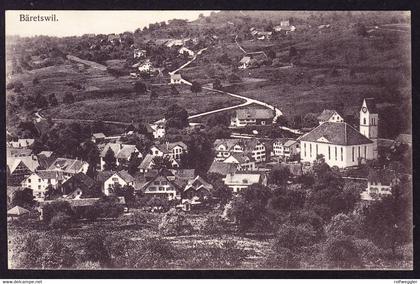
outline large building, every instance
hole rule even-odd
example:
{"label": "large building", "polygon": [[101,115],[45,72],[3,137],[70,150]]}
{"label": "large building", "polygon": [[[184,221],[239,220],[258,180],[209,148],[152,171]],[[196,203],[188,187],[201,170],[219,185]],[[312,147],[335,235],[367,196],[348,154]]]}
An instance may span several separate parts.
{"label": "large building", "polygon": [[265,145],[256,139],[215,139],[214,146],[216,154],[215,160],[220,161],[224,161],[234,153],[249,153],[251,158],[257,163],[261,162],[266,161],[266,149]]}
{"label": "large building", "polygon": [[273,110],[269,109],[245,108],[247,109],[242,109],[236,110],[235,115],[231,119],[231,127],[244,127],[250,125],[268,125],[272,124],[275,114]]}
{"label": "large building", "polygon": [[363,102],[362,107],[360,111],[360,133],[361,133],[365,136],[370,139],[377,139],[378,137],[378,128],[379,118],[373,98],[367,98],[363,100]]}
{"label": "large building", "polygon": [[326,163],[331,166],[337,166],[341,168],[356,166],[368,160],[372,160],[377,158],[374,150],[375,146],[374,142],[363,135],[345,122],[325,122],[300,138],[301,146],[300,158],[302,162],[312,162],[316,159],[318,155],[323,155]]}

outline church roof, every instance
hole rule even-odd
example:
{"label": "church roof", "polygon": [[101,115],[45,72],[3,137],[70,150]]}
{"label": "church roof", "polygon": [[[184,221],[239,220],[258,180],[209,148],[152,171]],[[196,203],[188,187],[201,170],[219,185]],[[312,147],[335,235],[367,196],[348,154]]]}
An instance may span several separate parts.
{"label": "church roof", "polygon": [[344,122],[325,122],[314,129],[300,138],[301,141],[316,142],[322,142],[335,145],[346,145],[344,146],[352,145],[371,144],[373,142],[348,124]]}
{"label": "church roof", "polygon": [[374,98],[365,98],[367,109],[372,113],[376,113],[377,111],[375,102]]}

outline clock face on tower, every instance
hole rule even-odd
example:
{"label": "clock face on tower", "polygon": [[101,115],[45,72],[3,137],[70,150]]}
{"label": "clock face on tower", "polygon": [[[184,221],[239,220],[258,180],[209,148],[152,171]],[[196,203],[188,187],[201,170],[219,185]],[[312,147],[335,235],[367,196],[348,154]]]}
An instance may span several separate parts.
{"label": "clock face on tower", "polygon": [[362,107],[362,110],[365,114],[367,110],[367,108],[366,107]]}

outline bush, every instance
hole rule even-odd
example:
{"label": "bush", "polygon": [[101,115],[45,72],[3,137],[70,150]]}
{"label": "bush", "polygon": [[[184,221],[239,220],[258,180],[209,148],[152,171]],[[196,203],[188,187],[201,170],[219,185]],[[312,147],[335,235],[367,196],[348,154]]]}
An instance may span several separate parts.
{"label": "bush", "polygon": [[360,258],[359,252],[352,238],[346,236],[344,237],[332,238],[327,241],[325,249],[325,253],[327,258],[331,263],[333,267],[342,268],[360,268],[362,265],[361,256]]}
{"label": "bush", "polygon": [[50,228],[55,229],[61,229],[68,228],[71,223],[71,219],[72,219],[69,215],[63,212],[58,212],[56,215],[51,218],[49,225]]}
{"label": "bush", "polygon": [[221,217],[217,215],[213,215],[208,217],[207,218],[202,226],[201,225],[200,232],[203,234],[211,235],[220,234],[226,231],[226,225],[227,225]]}
{"label": "bush", "polygon": [[191,234],[193,230],[193,228],[190,222],[188,221],[183,213],[178,213],[174,208],[170,210],[163,216],[163,217],[161,222],[158,227],[159,231],[164,235],[166,236],[187,235]]}
{"label": "bush", "polygon": [[290,249],[279,247],[277,247],[275,253],[271,254],[267,257],[266,264],[268,266],[271,268],[290,269],[296,269],[300,267],[300,261],[297,255],[290,250]]}
{"label": "bush", "polygon": [[70,205],[67,201],[55,201],[45,205],[43,208],[43,220],[46,224],[50,224],[51,219],[59,213],[62,213],[68,216],[73,217],[74,213]]}
{"label": "bush", "polygon": [[106,267],[110,266],[111,262],[111,257],[109,253],[108,248],[105,244],[104,238],[101,234],[96,234],[92,236],[86,241],[84,248],[84,254],[85,258],[87,261],[98,262],[101,266],[102,267]]}
{"label": "bush", "polygon": [[313,244],[317,241],[317,234],[313,229],[311,225],[305,224],[300,224],[296,226],[286,224],[281,226],[278,231],[276,238],[273,245],[273,250],[278,251],[282,248],[286,248],[292,250],[299,249],[303,247],[309,246]]}

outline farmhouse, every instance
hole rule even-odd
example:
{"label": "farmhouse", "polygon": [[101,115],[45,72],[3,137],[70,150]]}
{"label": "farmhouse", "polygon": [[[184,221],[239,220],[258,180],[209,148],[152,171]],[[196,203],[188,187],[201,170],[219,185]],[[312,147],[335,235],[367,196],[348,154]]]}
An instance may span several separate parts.
{"label": "farmhouse", "polygon": [[7,157],[20,157],[31,156],[32,152],[32,150],[27,148],[15,148],[7,147],[6,149],[6,153]]}
{"label": "farmhouse", "polygon": [[237,68],[241,69],[245,69],[250,67],[252,62],[250,56],[244,56],[239,62],[239,67]]}
{"label": "farmhouse", "polygon": [[195,53],[191,50],[183,46],[183,47],[180,48],[178,52],[178,53],[182,55],[182,54],[187,53],[190,58],[193,57],[194,57]]}
{"label": "farmhouse", "polygon": [[128,172],[124,171],[120,171],[114,173],[105,180],[103,186],[103,190],[104,194],[108,196],[112,194],[116,187],[132,186],[133,187],[135,186],[134,181],[134,179]]}
{"label": "farmhouse", "polygon": [[267,178],[264,174],[260,173],[244,173],[240,172],[242,173],[227,174],[225,178],[223,180],[225,184],[225,185],[232,189],[233,193],[237,193],[253,184],[261,184],[266,186],[267,184]]}
{"label": "farmhouse", "polygon": [[94,143],[99,143],[103,141],[106,137],[104,133],[94,133],[93,135],[92,133],[91,141]]}
{"label": "farmhouse", "polygon": [[324,109],[323,111],[317,118],[319,122],[319,124],[321,124],[325,122],[344,122],[344,121],[343,117],[334,110]]}
{"label": "farmhouse", "polygon": [[275,114],[273,110],[267,109],[249,108],[245,108],[247,109],[242,109],[236,110],[235,115],[231,119],[230,127],[244,127],[250,125],[268,125],[272,124]]}
{"label": "farmhouse", "polygon": [[16,148],[27,148],[33,145],[34,141],[34,139],[18,139],[17,141],[13,141],[7,142],[7,146],[9,147]]}
{"label": "farmhouse", "polygon": [[22,157],[7,157],[7,167],[9,176],[8,177],[8,185],[16,185],[20,184],[25,177],[36,171],[39,167],[39,163],[37,157],[34,155],[30,156]]}
{"label": "farmhouse", "polygon": [[235,152],[234,153],[230,153],[232,154],[222,162],[225,163],[231,163],[237,165],[237,168],[241,171],[250,170],[254,170],[256,169],[255,165],[255,161],[253,159],[251,153]]}
{"label": "farmhouse", "polygon": [[265,145],[256,139],[215,139],[214,146],[216,154],[215,160],[219,161],[223,161],[227,158],[233,153],[250,153],[252,158],[256,162],[262,162],[266,160],[266,149]]}
{"label": "farmhouse", "polygon": [[67,195],[73,193],[77,190],[86,195],[87,194],[91,192],[95,187],[96,186],[96,182],[91,178],[85,174],[83,173],[78,173],[65,181],[64,181],[61,187],[61,190],[63,195]]}
{"label": "farmhouse", "polygon": [[226,176],[227,174],[234,173],[238,171],[238,165],[233,163],[224,163],[221,161],[214,160],[211,165],[208,172],[211,173],[219,174],[223,176]]}
{"label": "farmhouse", "polygon": [[180,198],[180,193],[181,191],[179,186],[175,182],[175,178],[171,172],[167,170],[160,170],[157,175],[145,184],[141,190],[147,195],[149,196],[162,197],[171,200]]}
{"label": "farmhouse", "polygon": [[146,55],[146,50],[140,49],[134,49],[133,54],[134,59],[140,58],[144,58]]}
{"label": "farmhouse", "polygon": [[64,174],[54,171],[49,171],[41,170],[43,171],[38,171],[32,174],[22,181],[22,187],[29,188],[33,190],[33,195],[36,200],[43,200],[47,191],[49,186],[53,188],[57,188],[65,179]]}
{"label": "farmhouse", "polygon": [[206,199],[210,196],[213,189],[213,185],[205,181],[202,177],[198,176],[197,176],[193,179],[189,180],[182,193],[181,194],[182,199],[190,199],[197,198],[198,200],[202,200]]}
{"label": "farmhouse", "polygon": [[154,156],[166,156],[170,158],[171,159],[179,160],[182,154],[187,152],[188,151],[188,147],[187,146],[184,142],[180,141],[178,142],[167,142],[162,144],[156,143],[155,145],[150,148],[150,153]]}
{"label": "farmhouse", "polygon": [[300,146],[298,141],[293,139],[283,138],[279,138],[274,140],[273,145],[273,156],[285,158],[287,159],[291,157],[300,153]]}

